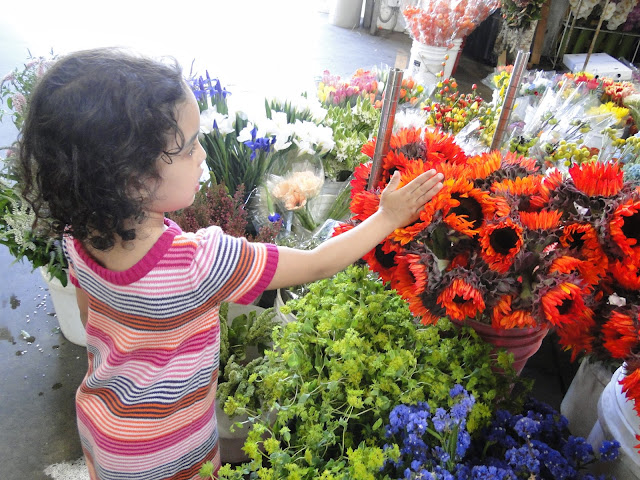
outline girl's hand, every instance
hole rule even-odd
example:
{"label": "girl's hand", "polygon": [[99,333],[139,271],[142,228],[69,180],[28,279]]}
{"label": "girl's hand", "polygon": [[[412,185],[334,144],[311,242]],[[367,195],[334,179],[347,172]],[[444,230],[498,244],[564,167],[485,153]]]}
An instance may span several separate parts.
{"label": "girl's hand", "polygon": [[442,188],[443,175],[432,169],[415,178],[409,183],[398,189],[401,178],[400,171],[395,172],[381,195],[379,211],[397,224],[397,228],[403,227],[418,220],[420,212],[422,211],[426,203],[434,197]]}

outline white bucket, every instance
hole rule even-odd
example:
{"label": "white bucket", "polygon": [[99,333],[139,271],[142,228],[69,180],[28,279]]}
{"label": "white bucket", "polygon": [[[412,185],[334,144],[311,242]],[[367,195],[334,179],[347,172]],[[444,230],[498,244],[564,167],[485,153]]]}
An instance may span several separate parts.
{"label": "white bucket", "polygon": [[86,347],[86,334],[85,329],[81,321],[76,296],[76,289],[69,281],[65,288],[57,278],[51,278],[42,266],[40,271],[43,278],[49,287],[49,291],[62,334],[69,341],[80,346]]}
{"label": "white bucket", "polygon": [[437,75],[444,71],[443,79],[450,77],[462,44],[462,39],[454,39],[452,48],[443,47],[439,47],[423,44],[414,40],[412,44],[408,69],[408,74],[420,84],[424,86],[437,84],[440,79]]}
{"label": "white bucket", "polygon": [[345,28],[353,29],[360,27],[363,0],[331,0],[329,14],[329,22],[334,25]]}
{"label": "white bucket", "polygon": [[574,436],[587,437],[598,419],[598,412],[597,407],[600,396],[611,379],[613,372],[613,368],[607,367],[602,362],[590,361],[586,357],[581,363],[562,401],[559,412],[569,420],[569,429]]}
{"label": "white bucket", "polygon": [[619,381],[624,376],[622,365],[614,373],[601,395],[598,404],[598,419],[587,439],[596,452],[604,440],[616,440],[621,444],[619,460],[615,462],[606,462],[602,467],[606,469],[606,473],[625,480],[640,479],[640,454],[635,447],[638,443],[635,436],[640,434],[640,418],[633,408],[633,401],[627,399],[623,393]]}

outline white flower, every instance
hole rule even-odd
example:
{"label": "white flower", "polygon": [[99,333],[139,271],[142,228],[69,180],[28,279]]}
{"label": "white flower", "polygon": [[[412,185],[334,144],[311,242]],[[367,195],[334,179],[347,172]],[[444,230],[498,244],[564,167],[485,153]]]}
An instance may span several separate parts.
{"label": "white flower", "polygon": [[254,128],[254,126],[252,122],[248,122],[247,126],[241,130],[241,131],[237,137],[237,141],[241,143],[248,141],[250,141],[253,139],[252,135],[252,131]]}
{"label": "white flower", "polygon": [[217,126],[220,133],[224,136],[234,131],[235,129],[233,123],[232,116],[223,114],[217,112],[217,108],[215,107],[204,110],[200,115],[200,132],[204,134],[209,134],[213,129],[214,121]]}

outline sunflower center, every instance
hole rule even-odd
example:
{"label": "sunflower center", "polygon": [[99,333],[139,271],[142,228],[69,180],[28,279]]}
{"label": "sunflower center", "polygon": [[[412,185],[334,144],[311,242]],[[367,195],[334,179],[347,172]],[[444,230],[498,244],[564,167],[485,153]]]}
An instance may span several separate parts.
{"label": "sunflower center", "polygon": [[460,194],[453,194],[452,198],[460,202],[460,205],[451,209],[454,214],[461,217],[464,216],[471,223],[473,229],[477,229],[483,224],[483,216],[482,207],[478,201],[470,197],[461,197]]}
{"label": "sunflower center", "polygon": [[382,245],[379,244],[375,249],[375,256],[378,261],[383,268],[388,269],[395,265],[395,258],[396,252],[386,253],[382,250]]}
{"label": "sunflower center", "polygon": [[459,295],[455,295],[454,299],[453,297],[453,302],[457,304],[463,304],[467,302],[463,297]]}
{"label": "sunflower center", "polygon": [[624,218],[624,222],[622,227],[622,231],[625,236],[630,239],[636,239],[640,244],[640,212]]}
{"label": "sunflower center", "polygon": [[425,158],[426,148],[424,144],[420,142],[414,142],[412,143],[408,143],[399,148],[398,151],[403,154],[409,159],[413,160],[414,159],[420,159]]}
{"label": "sunflower center", "polygon": [[565,298],[564,300],[563,298],[562,304],[558,306],[558,313],[561,315],[565,315],[569,313],[574,302],[570,299]]}
{"label": "sunflower center", "polygon": [[576,232],[571,236],[573,237],[573,241],[569,243],[570,248],[576,249],[576,250],[580,251],[583,247],[585,242],[584,241],[584,232]]}
{"label": "sunflower center", "polygon": [[490,246],[499,254],[504,255],[508,255],[511,250],[517,246],[518,236],[516,232],[511,228],[501,228],[491,233],[490,238]]}

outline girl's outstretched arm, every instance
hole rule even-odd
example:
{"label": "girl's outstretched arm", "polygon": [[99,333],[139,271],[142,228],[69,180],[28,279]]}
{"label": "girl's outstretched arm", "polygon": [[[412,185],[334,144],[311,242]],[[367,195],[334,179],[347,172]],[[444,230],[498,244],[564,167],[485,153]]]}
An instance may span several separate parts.
{"label": "girl's outstretched arm", "polygon": [[268,289],[273,289],[298,285],[329,277],[342,270],[360,258],[379,244],[393,231],[417,220],[424,206],[442,187],[443,175],[431,170],[422,174],[406,185],[398,189],[400,174],[396,172],[381,195],[380,206],[377,212],[351,230],[332,238],[310,251],[300,250],[278,246],[279,258],[277,269]]}

